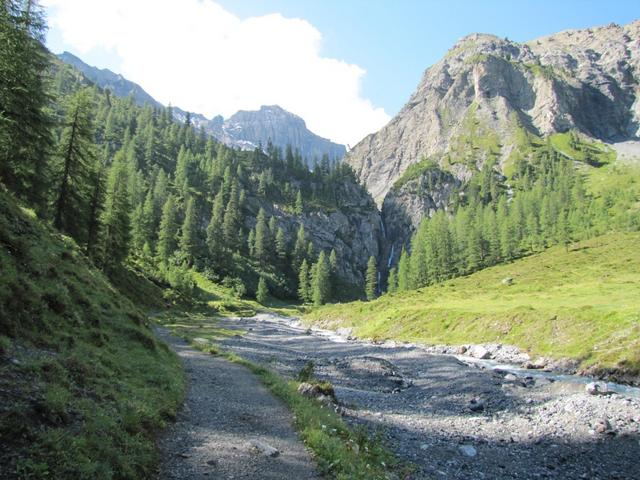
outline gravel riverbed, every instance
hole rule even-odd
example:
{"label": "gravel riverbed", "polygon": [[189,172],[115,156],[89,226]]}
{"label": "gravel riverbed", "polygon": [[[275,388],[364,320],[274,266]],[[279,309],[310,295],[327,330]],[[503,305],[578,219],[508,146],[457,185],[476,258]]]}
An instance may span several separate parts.
{"label": "gravel riverbed", "polygon": [[264,364],[287,376],[293,376],[309,361],[314,361],[317,379],[331,381],[346,420],[381,432],[398,456],[416,466],[414,478],[488,479],[501,478],[537,479],[640,479],[640,399],[617,394],[591,395],[578,383],[482,368],[459,360],[451,355],[432,354],[416,345],[385,344],[381,345],[349,340],[326,332],[308,330],[291,319],[271,314],[261,314],[254,317],[215,320],[223,327],[238,330],[238,335],[224,338],[222,345],[252,361]]}

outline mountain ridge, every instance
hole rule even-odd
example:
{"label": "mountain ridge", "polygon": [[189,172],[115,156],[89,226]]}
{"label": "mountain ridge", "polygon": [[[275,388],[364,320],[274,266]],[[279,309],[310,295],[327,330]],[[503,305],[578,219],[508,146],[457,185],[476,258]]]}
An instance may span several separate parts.
{"label": "mountain ridge", "polygon": [[[310,131],[301,117],[288,111],[277,105],[262,105],[259,110],[240,110],[226,120],[222,116],[218,115],[210,119],[201,114],[188,112],[178,107],[172,106],[174,117],[180,121],[185,121],[188,114],[192,123],[228,146],[248,150],[255,149],[261,145],[265,147],[271,141],[273,145],[284,150],[289,145],[307,160],[309,167],[326,155],[332,160],[341,160],[346,153],[346,146],[332,142]],[[156,100],[138,84],[127,79],[123,76],[108,69],[102,69],[89,65],[77,56],[65,51],[56,57],[79,70],[90,80],[102,88],[109,89],[117,96],[124,97],[132,95],[136,103],[141,106],[147,103],[155,107],[163,107],[161,103]]]}

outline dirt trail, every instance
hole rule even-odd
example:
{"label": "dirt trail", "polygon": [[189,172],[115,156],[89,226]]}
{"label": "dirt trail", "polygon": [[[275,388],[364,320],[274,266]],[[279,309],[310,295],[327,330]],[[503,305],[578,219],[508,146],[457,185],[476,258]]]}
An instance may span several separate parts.
{"label": "dirt trail", "polygon": [[345,411],[347,421],[383,430],[388,441],[399,457],[417,465],[414,479],[496,479],[509,478],[532,479],[640,479],[640,400],[619,395],[600,396],[588,395],[582,385],[512,375],[505,372],[488,371],[464,364],[454,357],[430,354],[415,346],[392,346],[345,340],[319,332],[311,332],[287,319],[270,314],[262,314],[252,318],[211,320],[221,326],[243,334],[222,339],[223,346],[252,361],[264,364],[284,375],[292,376],[312,359],[318,378],[332,382]]}
{"label": "dirt trail", "polygon": [[[163,456],[159,479],[279,479],[314,480],[319,478],[312,459],[292,427],[292,415],[282,403],[271,395],[255,376],[244,367],[193,349],[182,340],[173,336],[165,329],[159,328],[156,333],[175,350],[182,359],[189,379],[189,389],[185,405],[178,417],[177,422],[168,428],[159,444]],[[250,444],[253,440],[277,449],[279,454],[272,456]]]}

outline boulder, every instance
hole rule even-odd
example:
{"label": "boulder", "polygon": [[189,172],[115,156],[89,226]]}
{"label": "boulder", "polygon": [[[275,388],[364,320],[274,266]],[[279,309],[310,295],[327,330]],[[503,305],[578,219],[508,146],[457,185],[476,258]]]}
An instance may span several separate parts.
{"label": "boulder", "polygon": [[250,439],[249,442],[249,448],[250,450],[268,457],[275,457],[279,455],[279,450],[263,441],[256,439]]}
{"label": "boulder", "polygon": [[481,345],[472,345],[467,352],[467,354],[475,358],[480,359],[487,359],[491,358],[491,355],[489,351]]}
{"label": "boulder", "polygon": [[606,382],[590,382],[585,386],[585,390],[587,394],[594,395],[607,395],[611,393],[608,388]]}
{"label": "boulder", "polygon": [[467,457],[472,458],[476,456],[477,454],[477,450],[471,445],[461,445],[458,447],[458,451],[463,455]]}

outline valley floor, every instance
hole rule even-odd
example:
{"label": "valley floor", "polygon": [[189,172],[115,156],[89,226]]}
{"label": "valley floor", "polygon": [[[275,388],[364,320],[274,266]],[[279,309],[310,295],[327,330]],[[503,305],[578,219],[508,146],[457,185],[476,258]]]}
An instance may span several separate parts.
{"label": "valley floor", "polygon": [[532,479],[543,478],[640,479],[637,461],[640,456],[640,400],[617,395],[593,396],[586,394],[583,386],[560,382],[538,381],[522,377],[514,378],[499,372],[484,371],[465,364],[450,356],[432,355],[414,346],[393,346],[340,340],[297,325],[290,319],[271,314],[260,314],[250,318],[227,318],[211,320],[215,326],[237,334],[228,335],[219,341],[223,347],[249,360],[269,367],[286,376],[294,376],[309,360],[314,362],[316,376],[333,384],[347,421],[381,430],[389,445],[401,459],[416,465],[416,472],[410,478],[521,478]]}
{"label": "valley floor", "polygon": [[[298,480],[312,480],[319,479],[314,462],[292,427],[292,415],[283,403],[273,397],[254,375],[244,367],[223,359],[194,349],[182,340],[172,335],[165,329],[158,329],[157,333],[182,359],[190,384],[186,401],[176,421],[164,434],[159,444],[162,455],[161,479],[185,479],[194,480],[211,478],[240,479],[273,479],[294,478]],[[268,449],[275,448],[277,452]]]}

